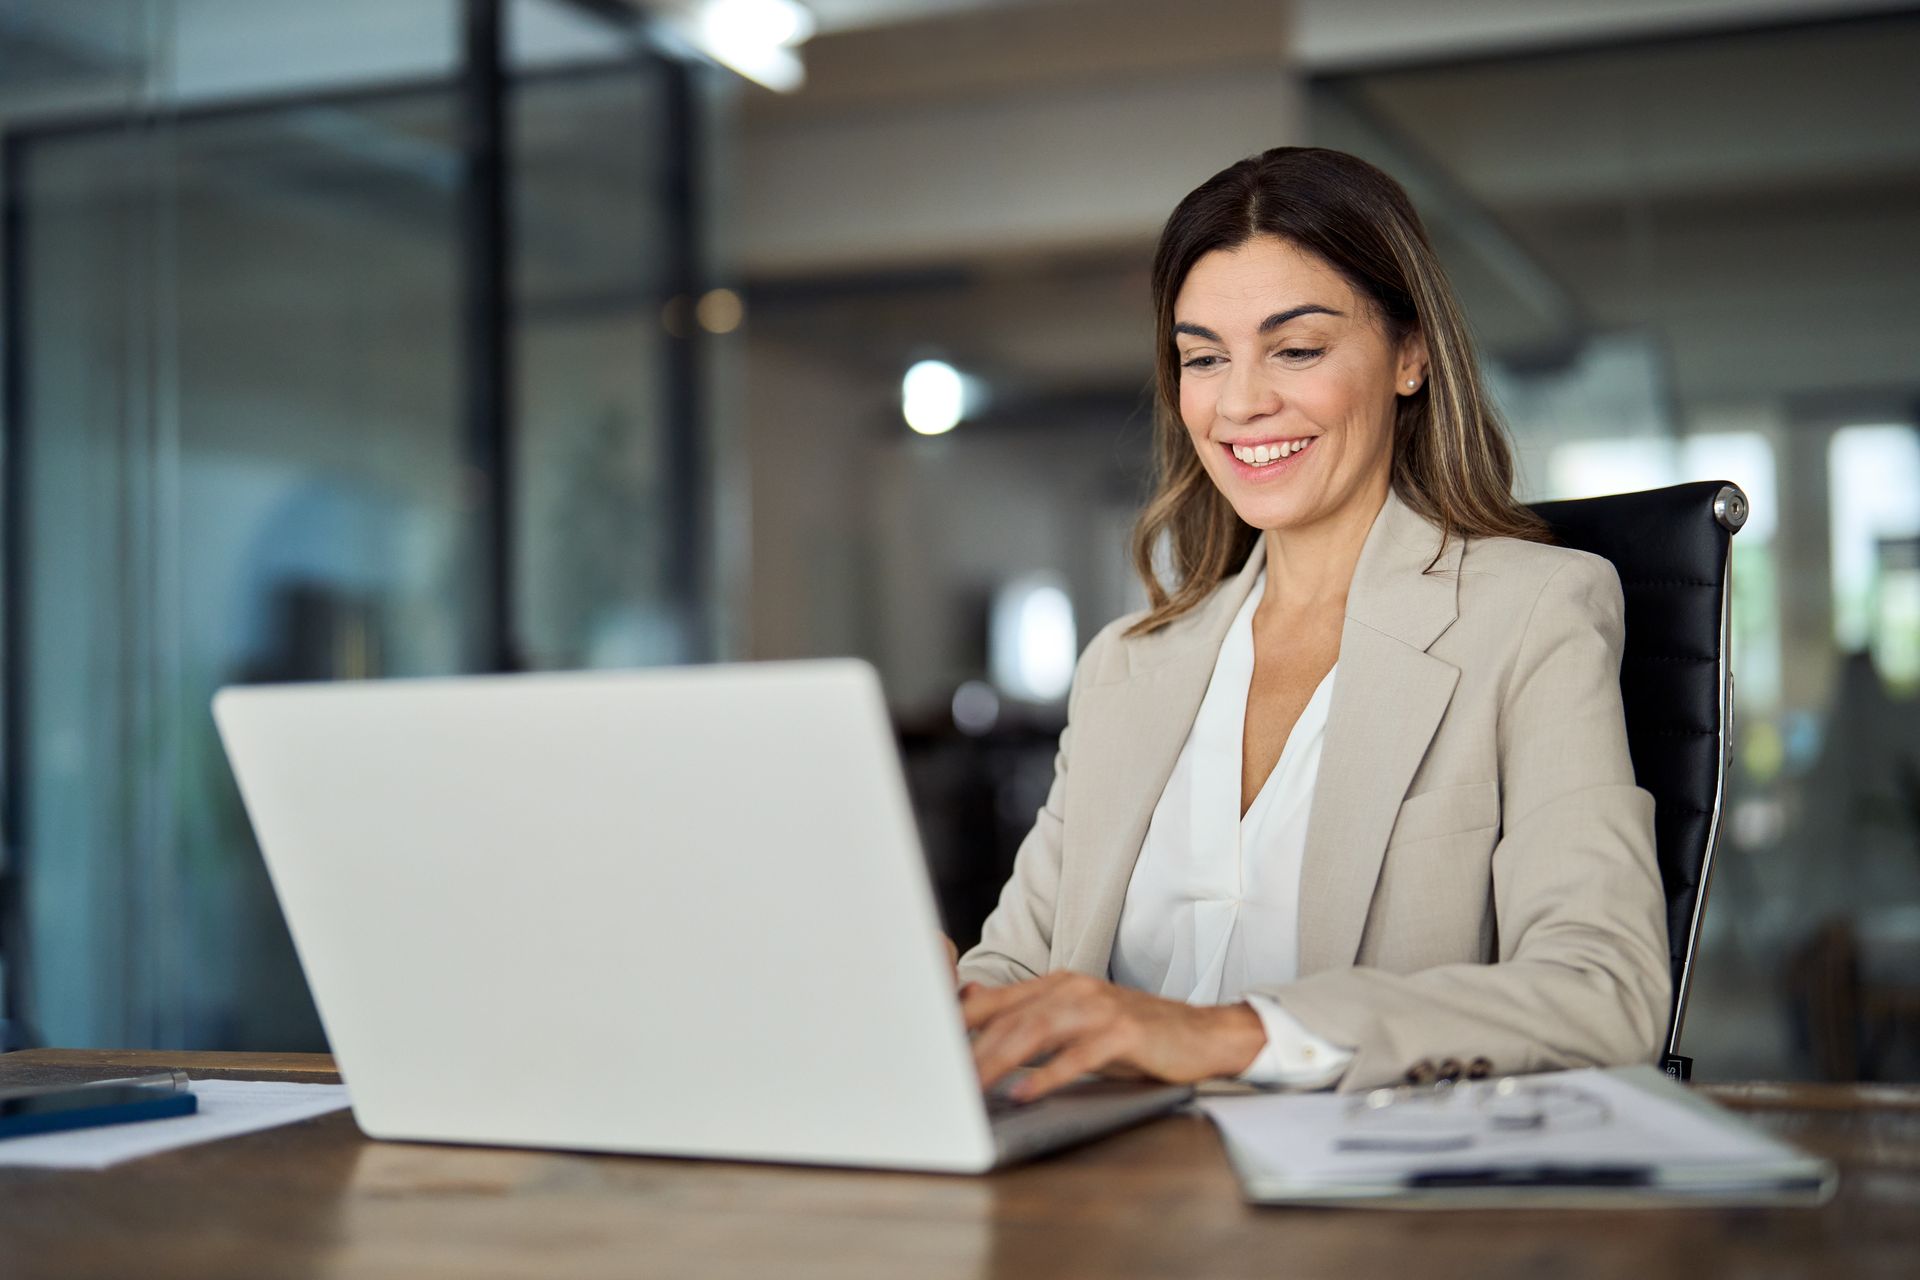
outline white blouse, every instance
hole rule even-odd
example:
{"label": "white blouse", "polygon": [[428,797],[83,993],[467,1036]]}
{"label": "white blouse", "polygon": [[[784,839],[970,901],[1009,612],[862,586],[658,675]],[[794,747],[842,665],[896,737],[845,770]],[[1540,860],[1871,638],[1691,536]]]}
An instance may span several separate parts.
{"label": "white blouse", "polygon": [[1297,978],[1298,890],[1306,830],[1337,665],[1322,680],[1291,730],[1278,761],[1243,818],[1239,815],[1244,720],[1254,665],[1252,617],[1264,593],[1264,568],[1226,635],[1202,703],[1155,810],[1125,898],[1110,961],[1110,978],[1120,984],[1195,1004],[1229,1004],[1245,999],[1263,1020],[1269,1043],[1240,1078],[1253,1083],[1314,1088],[1335,1082],[1351,1061],[1352,1052],[1311,1033],[1271,998],[1246,994],[1248,987],[1284,984]]}

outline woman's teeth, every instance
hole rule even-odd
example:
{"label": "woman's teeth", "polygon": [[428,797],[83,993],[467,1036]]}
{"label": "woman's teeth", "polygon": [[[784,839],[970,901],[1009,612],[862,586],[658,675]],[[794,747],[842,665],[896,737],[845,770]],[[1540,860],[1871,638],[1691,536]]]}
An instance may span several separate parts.
{"label": "woman's teeth", "polygon": [[1295,440],[1252,446],[1232,446],[1233,455],[1244,463],[1257,466],[1270,464],[1297,453],[1308,447],[1317,436]]}

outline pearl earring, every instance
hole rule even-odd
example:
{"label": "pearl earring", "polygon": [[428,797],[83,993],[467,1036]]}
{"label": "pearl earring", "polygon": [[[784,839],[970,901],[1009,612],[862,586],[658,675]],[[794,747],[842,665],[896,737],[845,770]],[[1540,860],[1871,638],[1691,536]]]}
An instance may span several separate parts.
{"label": "pearl earring", "polygon": [[1418,383],[1417,379],[1410,379],[1407,381],[1407,385],[1410,389],[1417,387]]}

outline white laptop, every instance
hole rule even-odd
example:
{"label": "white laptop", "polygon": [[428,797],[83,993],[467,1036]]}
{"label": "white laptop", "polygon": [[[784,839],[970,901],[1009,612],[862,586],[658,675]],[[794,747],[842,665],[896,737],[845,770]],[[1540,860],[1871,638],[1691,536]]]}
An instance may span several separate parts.
{"label": "white laptop", "polygon": [[1179,1105],[1189,1089],[1086,1080],[1065,1095],[1015,1108],[982,1096],[938,933],[939,922],[877,677],[865,662],[834,660],[595,673],[225,688],[213,712],[360,1126],[372,1137],[963,1172],[980,1171],[1122,1126]]}

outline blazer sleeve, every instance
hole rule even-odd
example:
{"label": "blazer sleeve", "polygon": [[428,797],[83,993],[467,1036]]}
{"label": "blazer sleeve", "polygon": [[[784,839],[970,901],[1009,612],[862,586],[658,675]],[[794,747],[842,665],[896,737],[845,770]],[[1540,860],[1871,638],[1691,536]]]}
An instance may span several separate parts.
{"label": "blazer sleeve", "polygon": [[1356,1052],[1339,1088],[1360,1089],[1400,1082],[1415,1063],[1487,1058],[1496,1074],[1648,1061],[1656,1054],[1667,1024],[1671,985],[1663,888],[1654,853],[1653,797],[1634,783],[1618,679],[1624,631],[1624,603],[1616,571],[1600,557],[1578,555],[1551,572],[1536,598],[1502,696],[1498,736],[1502,831],[1491,858],[1498,960],[1489,964],[1449,964],[1407,974],[1360,968],[1329,971],[1263,990],[1310,1030]]}
{"label": "blazer sleeve", "polygon": [[1130,616],[1114,623],[1090,642],[1076,666],[1068,696],[1068,719],[1057,744],[1052,784],[1032,828],[1017,850],[1012,872],[982,929],[980,942],[958,960],[959,979],[997,986],[1038,977],[1049,971],[1062,856],[1062,833],[1066,815],[1066,795],[1071,737],[1082,683],[1097,661],[1096,651],[1115,628],[1132,620]]}

